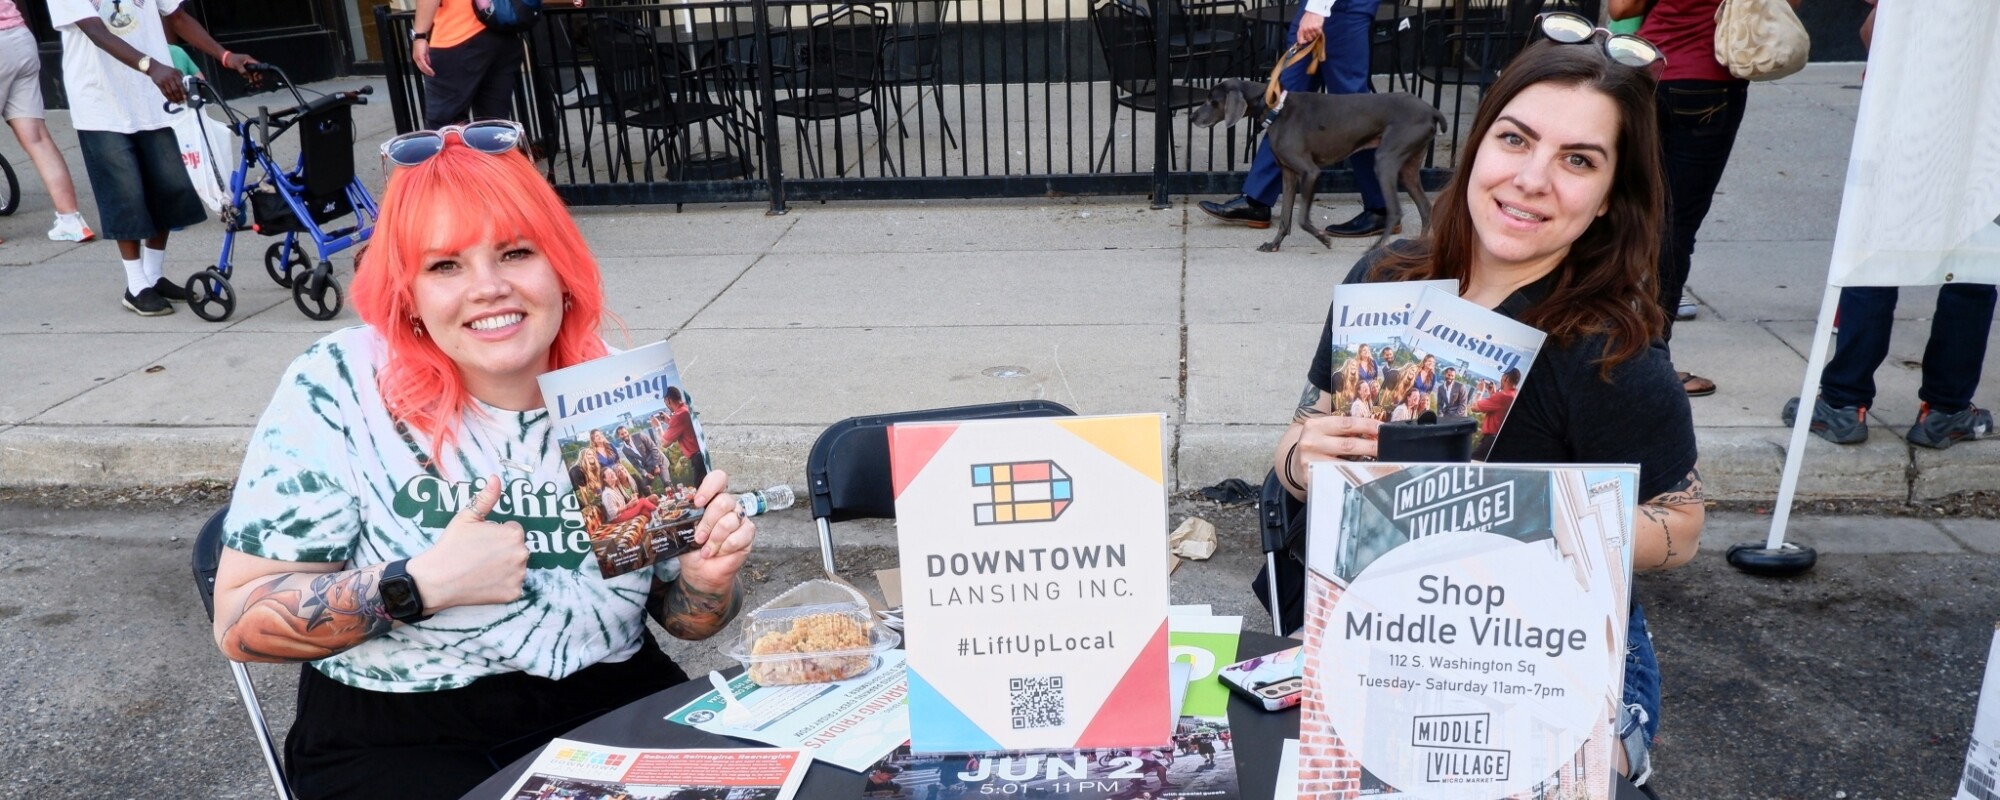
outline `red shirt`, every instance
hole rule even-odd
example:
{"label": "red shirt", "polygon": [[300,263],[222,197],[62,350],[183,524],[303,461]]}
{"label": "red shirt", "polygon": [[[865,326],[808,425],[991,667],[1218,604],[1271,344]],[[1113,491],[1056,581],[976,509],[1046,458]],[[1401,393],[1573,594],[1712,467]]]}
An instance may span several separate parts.
{"label": "red shirt", "polygon": [[663,444],[679,442],[684,457],[695,458],[700,452],[699,442],[694,428],[690,409],[685,405],[678,411],[670,411]]}
{"label": "red shirt", "polygon": [[1518,391],[1511,389],[1502,389],[1472,405],[1471,410],[1483,415],[1480,433],[1483,437],[1497,434],[1504,422]]}
{"label": "red shirt", "polygon": [[1667,60],[1661,80],[1688,80],[1737,81],[1716,59],[1714,54],[1715,16],[1721,0],[1659,0],[1645,20],[1638,35],[1658,47]]}

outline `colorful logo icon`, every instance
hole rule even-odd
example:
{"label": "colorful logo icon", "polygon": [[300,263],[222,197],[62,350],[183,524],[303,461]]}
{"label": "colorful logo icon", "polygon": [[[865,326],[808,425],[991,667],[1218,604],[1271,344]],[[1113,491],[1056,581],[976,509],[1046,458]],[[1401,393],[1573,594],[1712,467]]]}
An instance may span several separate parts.
{"label": "colorful logo icon", "polygon": [[1072,483],[1069,475],[1052,460],[972,465],[972,485],[989,489],[989,502],[975,503],[975,523],[981,525],[1052,521],[1060,517],[1072,500]]}

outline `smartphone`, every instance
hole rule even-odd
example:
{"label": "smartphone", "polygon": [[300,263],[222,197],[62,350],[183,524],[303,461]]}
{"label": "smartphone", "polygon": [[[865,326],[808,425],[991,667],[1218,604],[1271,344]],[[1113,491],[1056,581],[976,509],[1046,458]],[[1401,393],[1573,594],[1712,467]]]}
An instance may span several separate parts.
{"label": "smartphone", "polygon": [[1232,690],[1267,711],[1277,711],[1299,705],[1303,690],[1301,647],[1292,648],[1228,665],[1219,671],[1217,678]]}

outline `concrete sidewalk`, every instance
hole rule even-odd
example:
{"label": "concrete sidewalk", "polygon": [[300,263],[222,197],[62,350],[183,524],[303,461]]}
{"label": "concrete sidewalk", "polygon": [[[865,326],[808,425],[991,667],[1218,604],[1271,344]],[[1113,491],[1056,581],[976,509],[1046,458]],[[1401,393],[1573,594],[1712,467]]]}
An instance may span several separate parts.
{"label": "concrete sidewalk", "polygon": [[[798,205],[788,216],[766,217],[761,205],[579,209],[577,218],[602,261],[610,296],[634,343],[671,336],[688,380],[699,389],[715,460],[742,485],[801,481],[806,449],[824,425],[854,414],[1035,397],[1054,399],[1084,413],[1161,411],[1173,430],[1173,475],[1184,489],[1231,477],[1259,480],[1303,381],[1332,284],[1363,251],[1359,242],[1326,251],[1301,236],[1276,256],[1253,251],[1267,233],[1212,224],[1183,197],[1171,209],[1152,211],[1140,197]],[[328,323],[307,320],[263,273],[264,237],[239,238],[235,261],[239,306],[229,323],[207,323],[188,312],[147,320],[122,310],[115,247],[46,242],[49,200],[16,143],[1,136],[0,149],[23,177],[23,210],[0,223],[0,429],[0,485],[65,483],[113,486],[234,478],[248,435],[285,365],[317,336],[357,321],[350,308]],[[1787,435],[1777,411],[1798,389],[1829,257],[1856,107],[1859,65],[1816,65],[1782,82],[1755,85],[1736,153],[1703,233],[1691,286],[1703,302],[1701,319],[1676,328],[1679,367],[1715,379],[1720,393],[1692,400],[1710,492],[1723,500],[1773,497]],[[1982,441],[1939,452],[1906,445],[1933,292],[1908,292],[1867,445],[1841,448],[1811,438],[1801,497],[1908,500],[2000,485],[2000,445]],[[177,279],[213,263],[222,234],[213,222],[174,236],[168,272]],[[374,145],[393,133],[385,108],[360,108],[357,160],[372,188],[382,184]],[[50,113],[91,217],[96,215],[64,111]],[[1336,197],[1318,216],[1341,219],[1355,208],[1351,197]],[[343,283],[351,276],[351,257],[336,257]],[[1990,380],[1978,403],[2000,405]]]}

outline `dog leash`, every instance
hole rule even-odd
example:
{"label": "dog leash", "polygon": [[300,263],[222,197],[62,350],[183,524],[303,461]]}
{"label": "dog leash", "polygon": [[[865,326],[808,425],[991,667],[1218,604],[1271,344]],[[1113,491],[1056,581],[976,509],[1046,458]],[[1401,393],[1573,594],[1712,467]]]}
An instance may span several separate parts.
{"label": "dog leash", "polygon": [[1293,44],[1271,69],[1267,85],[1265,103],[1267,108],[1275,109],[1280,105],[1283,92],[1279,84],[1279,76],[1287,68],[1309,57],[1308,74],[1316,74],[1318,66],[1325,60],[1325,40],[1323,36],[1314,39],[1302,50],[1300,44]]}

